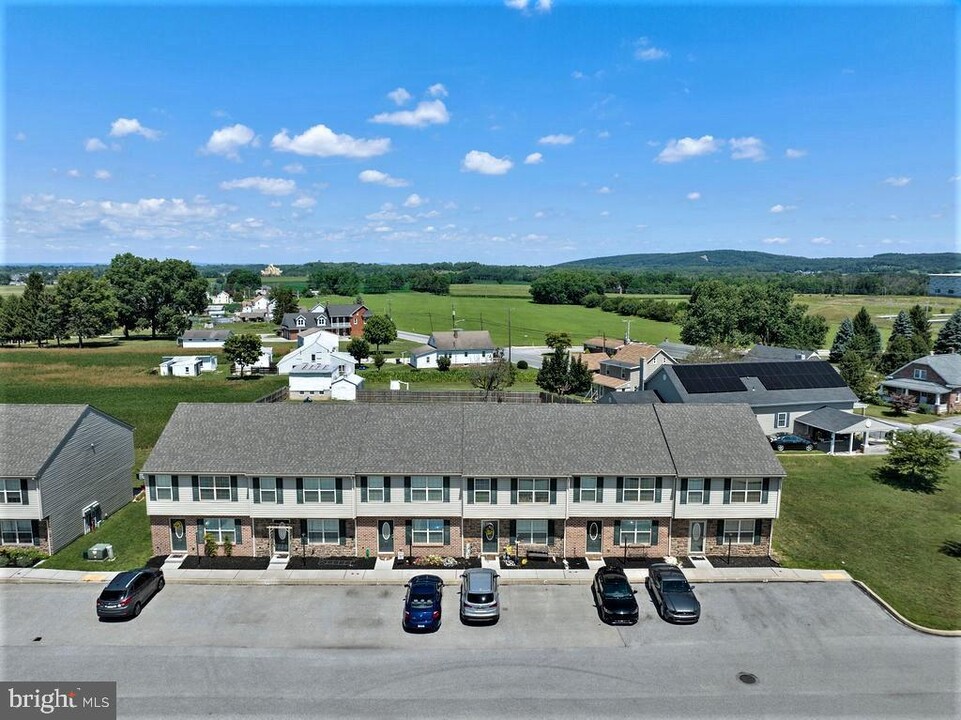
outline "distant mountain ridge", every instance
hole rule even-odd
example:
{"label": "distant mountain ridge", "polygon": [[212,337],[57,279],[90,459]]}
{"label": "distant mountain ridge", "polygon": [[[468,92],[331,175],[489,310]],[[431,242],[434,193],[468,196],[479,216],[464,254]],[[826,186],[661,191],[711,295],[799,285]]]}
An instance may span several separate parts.
{"label": "distant mountain ridge", "polygon": [[583,268],[628,271],[694,272],[698,273],[753,272],[769,273],[780,272],[834,272],[839,273],[894,272],[942,273],[961,271],[961,253],[920,253],[912,254],[888,253],[865,257],[842,257],[810,258],[752,251],[730,250],[706,250],[680,253],[656,253],[632,254],[590,258],[558,264],[554,268]]}

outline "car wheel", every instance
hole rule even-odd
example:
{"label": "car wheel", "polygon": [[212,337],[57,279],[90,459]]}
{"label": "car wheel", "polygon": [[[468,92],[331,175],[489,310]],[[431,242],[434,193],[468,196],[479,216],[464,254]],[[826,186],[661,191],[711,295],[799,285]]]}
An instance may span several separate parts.
{"label": "car wheel", "polygon": [[783,444],[777,444],[776,449],[778,451],[784,451],[785,447]]}
{"label": "car wheel", "polygon": [[813,444],[810,444],[810,443],[805,446],[805,450],[808,451],[812,451],[815,449],[814,448]]}
{"label": "car wheel", "polygon": [[133,610],[133,617],[138,617],[141,612],[142,608],[142,606],[140,602],[136,602],[134,607]]}
{"label": "car wheel", "polygon": [[158,583],[157,586],[157,592],[158,592],[164,588],[165,584],[165,579],[161,578]]}

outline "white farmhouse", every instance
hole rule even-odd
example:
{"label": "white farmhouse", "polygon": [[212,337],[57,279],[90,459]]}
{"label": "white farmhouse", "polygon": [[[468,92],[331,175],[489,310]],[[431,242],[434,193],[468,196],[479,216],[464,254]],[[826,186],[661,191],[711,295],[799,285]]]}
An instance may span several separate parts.
{"label": "white farmhouse", "polygon": [[311,328],[298,335],[297,341],[298,347],[277,361],[278,374],[289,374],[293,366],[300,364],[321,362],[325,356],[337,351],[340,340],[336,334],[316,328]]}
{"label": "white farmhouse", "polygon": [[[259,358],[251,365],[244,366],[243,371],[258,370],[268,370],[271,366],[273,359],[273,354],[274,348],[271,346],[262,346]],[[238,374],[241,370],[240,365],[235,363],[232,370]]]}
{"label": "white farmhouse", "polygon": [[182,336],[178,337],[178,344],[185,348],[222,348],[226,340],[233,334],[232,331],[224,331],[200,329],[198,330],[189,330],[184,332]]}
{"label": "white farmhouse", "polygon": [[166,376],[195,377],[204,372],[213,372],[217,370],[218,364],[218,358],[214,355],[204,355],[200,356],[163,356],[159,368],[159,375]]}
{"label": "white farmhouse", "polygon": [[450,358],[451,366],[480,365],[492,363],[497,355],[498,349],[492,340],[488,331],[474,331],[454,330],[450,332],[436,332],[431,335],[427,345],[420,346],[411,351],[409,363],[416,369],[437,367],[438,357],[445,356]]}
{"label": "white farmhouse", "polygon": [[[317,399],[330,397],[333,384],[341,378],[354,375],[355,363],[354,359],[347,355],[339,353],[327,353],[316,362],[309,362],[294,365],[289,372],[289,397],[296,400],[308,398]],[[347,388],[342,388],[340,392],[346,392]]]}

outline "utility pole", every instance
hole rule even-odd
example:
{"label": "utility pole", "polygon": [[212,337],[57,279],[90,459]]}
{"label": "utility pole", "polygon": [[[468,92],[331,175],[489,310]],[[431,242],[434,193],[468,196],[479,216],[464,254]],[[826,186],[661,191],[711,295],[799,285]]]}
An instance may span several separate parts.
{"label": "utility pole", "polygon": [[434,332],[432,320],[432,315],[430,311],[428,311],[429,322],[430,326],[431,334]]}
{"label": "utility pole", "polygon": [[631,319],[627,319],[621,322],[626,322],[627,326],[627,329],[625,337],[625,343],[630,344],[630,326],[632,321]]}
{"label": "utility pole", "polygon": [[508,359],[510,364],[512,361],[512,351],[511,328],[511,308],[508,308]]}
{"label": "utility pole", "polygon": [[480,329],[483,330],[484,328],[483,320],[483,316],[481,312],[480,315]]}

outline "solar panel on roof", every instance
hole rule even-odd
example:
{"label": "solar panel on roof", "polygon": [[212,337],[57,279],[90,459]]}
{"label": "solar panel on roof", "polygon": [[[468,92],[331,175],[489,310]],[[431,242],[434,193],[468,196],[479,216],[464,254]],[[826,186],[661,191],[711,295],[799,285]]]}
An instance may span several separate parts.
{"label": "solar panel on roof", "polygon": [[693,394],[733,392],[745,391],[746,387],[742,378],[756,377],[767,390],[787,390],[844,387],[845,383],[829,363],[805,363],[789,361],[776,362],[755,362],[673,366],[675,373],[687,392]]}

